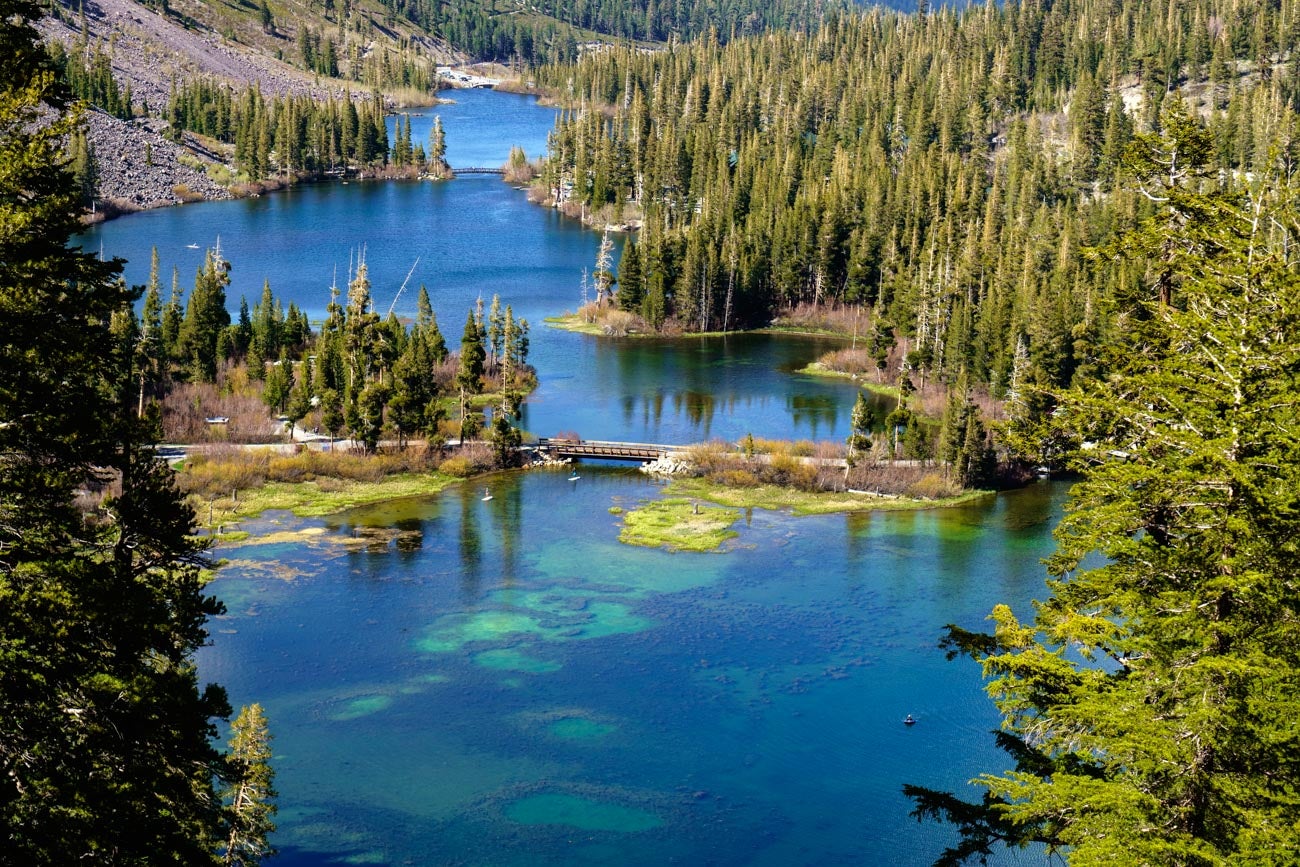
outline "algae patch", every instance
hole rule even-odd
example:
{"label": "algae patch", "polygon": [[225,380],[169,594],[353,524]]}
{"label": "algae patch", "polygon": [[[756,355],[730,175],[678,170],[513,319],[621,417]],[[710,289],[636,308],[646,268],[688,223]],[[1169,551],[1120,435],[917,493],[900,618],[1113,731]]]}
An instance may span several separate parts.
{"label": "algae patch", "polygon": [[598,831],[632,833],[655,829],[663,825],[662,820],[651,812],[633,807],[601,801],[564,793],[542,793],[521,798],[508,806],[504,811],[507,818],[514,822],[525,825],[563,825],[586,831]]}
{"label": "algae patch", "polygon": [[728,487],[697,478],[673,480],[667,489],[668,493],[700,498],[734,508],[759,508],[775,511],[788,509],[795,515],[808,515],[868,511],[911,511],[941,508],[964,504],[991,495],[989,491],[973,491],[950,498],[927,500],[849,492],[810,492],[768,484],[751,487]]}
{"label": "algae patch", "polygon": [[392,697],[387,695],[372,694],[358,696],[345,701],[339,708],[328,715],[329,719],[340,722],[358,719],[388,709],[392,703]]}
{"label": "algae patch", "polygon": [[549,725],[548,730],[551,735],[564,740],[579,741],[587,741],[601,738],[615,731],[616,726],[585,717],[566,717],[554,721]]}
{"label": "algae patch", "polygon": [[313,574],[279,561],[237,560],[224,561],[223,568],[240,570],[250,576],[268,577],[284,581],[292,581]]}
{"label": "algae patch", "polygon": [[731,527],[740,518],[740,513],[732,509],[701,505],[685,498],[672,498],[648,502],[623,515],[624,525],[619,537],[622,543],[647,547],[664,547],[674,551],[714,551],[726,541],[739,535]]}
{"label": "algae patch", "polygon": [[483,651],[475,654],[471,657],[477,665],[489,669],[534,674],[552,673],[560,670],[561,665],[556,662],[536,658],[514,648],[502,648]]}

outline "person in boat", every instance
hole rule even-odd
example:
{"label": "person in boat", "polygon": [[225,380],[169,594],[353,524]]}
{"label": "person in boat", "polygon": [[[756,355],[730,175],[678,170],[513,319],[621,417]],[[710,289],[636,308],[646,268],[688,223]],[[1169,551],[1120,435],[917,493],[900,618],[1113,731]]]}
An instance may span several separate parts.
{"label": "person in boat", "polygon": [[906,725],[912,725],[916,723],[915,718],[911,714],[907,714],[903,722]]}

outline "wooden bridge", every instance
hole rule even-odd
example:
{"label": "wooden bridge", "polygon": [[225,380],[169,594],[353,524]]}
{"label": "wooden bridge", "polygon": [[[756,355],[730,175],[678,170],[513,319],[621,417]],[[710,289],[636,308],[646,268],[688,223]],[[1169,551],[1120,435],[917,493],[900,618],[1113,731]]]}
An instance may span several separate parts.
{"label": "wooden bridge", "polygon": [[478,167],[466,167],[462,168],[451,168],[454,175],[482,174],[505,175],[505,168]]}
{"label": "wooden bridge", "polygon": [[539,438],[537,448],[548,451],[557,457],[580,458],[595,458],[609,460],[634,461],[638,462],[653,461],[680,450],[680,446],[660,444],[634,443],[546,438]]}

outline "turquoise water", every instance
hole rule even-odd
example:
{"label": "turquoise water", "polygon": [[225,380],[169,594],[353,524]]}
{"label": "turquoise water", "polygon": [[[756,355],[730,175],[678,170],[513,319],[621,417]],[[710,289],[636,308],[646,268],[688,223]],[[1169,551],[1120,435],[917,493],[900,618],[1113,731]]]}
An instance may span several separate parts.
{"label": "turquoise water", "polygon": [[[543,385],[528,401],[523,422],[528,430],[543,437],[569,430],[587,438],[679,443],[758,436],[843,440],[856,394],[853,384],[791,373],[843,341],[748,335],[721,338],[619,342],[546,328],[542,320],[580,306],[582,270],[592,271],[601,236],[554,212],[528,203],[524,194],[493,176],[468,176],[449,182],[375,182],[307,185],[242,201],[201,203],[136,214],[95,227],[82,238],[85,247],[127,259],[126,279],[133,284],[147,283],[151,247],[159,249],[165,296],[170,290],[173,266],[179,270],[182,289],[191,287],[204,249],[217,241],[233,266],[228,298],[234,312],[242,295],[255,304],[266,279],[284,302],[293,301],[318,320],[323,317],[333,283],[346,288],[350,264],[364,247],[378,312],[414,316],[418,285],[426,285],[448,343],[457,345],[469,307],[496,294],[532,323],[531,356]],[[555,114],[525,97],[475,90],[456,93],[457,103],[424,110],[413,122],[413,137],[422,141],[435,112],[443,118],[453,165],[500,165],[514,143],[535,154],[543,148]],[[411,283],[398,296],[409,271]]]}
{"label": "turquoise water", "polygon": [[[622,546],[611,508],[658,496],[658,486],[634,471],[588,467],[579,483],[548,471],[492,477],[493,501],[482,502],[478,485],[311,521],[269,516],[266,527],[326,530],[286,549],[247,545],[222,552],[234,561],[212,587],[231,607],[200,659],[202,675],[227,685],[233,704],[263,701],[273,728],[282,811],[277,839],[283,865],[364,864],[927,864],[948,841],[946,829],[909,819],[904,782],[957,788],[981,770],[1005,765],[987,733],[998,725],[972,663],[946,662],[935,644],[946,622],[977,628],[994,603],[1007,600],[1023,613],[1042,588],[1042,566],[1063,488],[1044,484],[954,510],[798,518],[755,510],[724,553],[686,554]],[[400,529],[402,541],[359,548],[342,544],[363,528]],[[271,579],[260,566],[268,559],[297,572],[292,580]]]}

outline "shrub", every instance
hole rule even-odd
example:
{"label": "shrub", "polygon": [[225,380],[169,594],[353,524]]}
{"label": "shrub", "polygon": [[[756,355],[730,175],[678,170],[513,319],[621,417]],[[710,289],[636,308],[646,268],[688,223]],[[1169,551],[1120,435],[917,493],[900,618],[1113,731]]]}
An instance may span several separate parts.
{"label": "shrub", "polygon": [[932,471],[926,473],[910,487],[906,493],[912,497],[926,499],[937,499],[954,496],[961,494],[961,488],[954,482],[945,477],[942,473]]}
{"label": "shrub", "polygon": [[731,487],[757,487],[761,482],[756,474],[746,469],[726,469],[717,474],[716,479],[718,483]]}
{"label": "shrub", "polygon": [[441,472],[460,478],[466,478],[476,473],[477,469],[467,457],[459,455],[445,459],[439,467]]}
{"label": "shrub", "polygon": [[817,359],[817,363],[828,370],[848,374],[861,376],[870,373],[875,373],[877,369],[874,360],[864,348],[857,349],[842,349],[825,353]]}

